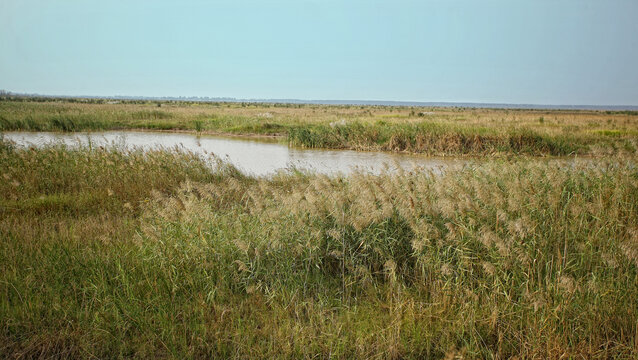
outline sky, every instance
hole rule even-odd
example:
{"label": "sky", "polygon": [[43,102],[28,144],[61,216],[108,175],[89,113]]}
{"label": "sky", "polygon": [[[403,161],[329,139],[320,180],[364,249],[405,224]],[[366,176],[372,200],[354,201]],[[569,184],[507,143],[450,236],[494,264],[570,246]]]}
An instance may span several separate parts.
{"label": "sky", "polygon": [[273,99],[367,100],[577,105],[638,105],[638,0],[391,0],[264,0],[154,1],[128,0],[0,0],[0,89],[16,92],[62,95],[198,96]]}

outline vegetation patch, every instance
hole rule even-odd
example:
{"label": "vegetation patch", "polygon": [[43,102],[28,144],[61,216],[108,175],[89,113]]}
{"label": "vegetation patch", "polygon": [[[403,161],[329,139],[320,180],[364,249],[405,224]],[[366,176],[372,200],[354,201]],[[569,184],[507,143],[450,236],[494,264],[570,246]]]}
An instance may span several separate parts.
{"label": "vegetation patch", "polygon": [[[245,357],[426,358],[462,356],[470,358],[557,358],[563,356],[594,358],[636,358],[638,310],[638,175],[635,156],[565,163],[561,160],[496,160],[434,175],[426,171],[377,175],[358,173],[342,178],[286,171],[270,178],[251,178],[219,160],[215,168],[192,154],[169,149],[147,152],[109,148],[71,148],[55,145],[37,149],[22,148],[0,140],[0,353],[10,357]],[[352,138],[376,129],[362,124],[329,133]],[[445,135],[447,130],[433,127],[432,134]],[[518,146],[531,146],[523,136]]]}
{"label": "vegetation patch", "polygon": [[585,150],[585,145],[576,139],[566,136],[544,136],[529,130],[519,130],[504,132],[497,132],[484,128],[456,128],[452,126],[426,122],[406,125],[391,125],[383,122],[374,124],[351,123],[337,126],[318,125],[314,126],[300,126],[290,129],[288,133],[289,141],[292,145],[314,148],[343,148],[365,150],[377,150],[401,152],[422,153],[432,155],[481,155],[499,153],[548,155],[566,155],[579,153]]}
{"label": "vegetation patch", "polygon": [[325,148],[419,153],[431,155],[507,155],[526,154],[539,156],[581,154],[617,154],[635,146],[638,141],[638,124],[636,111],[606,112],[602,111],[527,110],[521,109],[479,109],[376,106],[233,103],[122,101],[111,105],[103,99],[48,99],[9,97],[0,97],[0,131],[62,131],[67,132],[136,129],[191,131],[201,133],[278,136],[287,139],[290,145],[314,148]]}

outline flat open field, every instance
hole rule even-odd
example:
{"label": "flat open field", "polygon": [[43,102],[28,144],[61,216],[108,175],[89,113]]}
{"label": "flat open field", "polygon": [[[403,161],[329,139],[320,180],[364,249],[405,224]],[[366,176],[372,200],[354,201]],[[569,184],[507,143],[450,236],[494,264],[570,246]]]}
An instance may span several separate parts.
{"label": "flat open field", "polygon": [[518,110],[368,106],[346,106],[275,104],[119,101],[70,99],[35,101],[23,98],[0,100],[0,130],[65,131],[124,129],[143,129],[197,131],[218,134],[277,136],[293,145],[304,147],[407,152],[435,155],[488,155],[507,154],[550,155],[590,155],[632,153],[638,149],[638,112],[539,110]]}

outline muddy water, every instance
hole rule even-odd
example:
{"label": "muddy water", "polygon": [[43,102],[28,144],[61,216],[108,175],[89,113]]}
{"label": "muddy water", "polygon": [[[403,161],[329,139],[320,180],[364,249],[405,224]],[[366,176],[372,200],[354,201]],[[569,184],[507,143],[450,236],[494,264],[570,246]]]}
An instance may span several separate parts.
{"label": "muddy water", "polygon": [[207,158],[212,154],[226,159],[246,173],[259,176],[272,174],[280,170],[292,167],[332,175],[340,173],[347,174],[357,169],[373,173],[380,173],[386,171],[395,171],[400,167],[407,171],[417,167],[432,170],[437,173],[450,166],[460,166],[466,161],[449,158],[436,158],[412,155],[377,152],[362,152],[347,150],[304,149],[291,147],[271,139],[251,139],[201,135],[181,133],[128,131],[108,131],[106,132],[78,133],[20,132],[3,133],[5,138],[23,146],[39,146],[59,142],[70,145],[89,144],[96,146],[115,145],[120,147],[150,149],[162,147],[169,148],[177,146],[202,155]]}

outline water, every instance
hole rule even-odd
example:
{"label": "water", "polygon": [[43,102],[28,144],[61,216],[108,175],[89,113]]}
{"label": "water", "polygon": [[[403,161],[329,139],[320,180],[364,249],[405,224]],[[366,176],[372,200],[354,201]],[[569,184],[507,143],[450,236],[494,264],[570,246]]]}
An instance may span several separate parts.
{"label": "water", "polygon": [[11,140],[22,146],[39,146],[59,142],[69,145],[88,144],[95,146],[116,145],[127,148],[151,149],[161,147],[178,147],[189,150],[207,157],[211,154],[224,158],[246,173],[259,176],[270,175],[280,170],[293,167],[331,175],[340,173],[347,174],[357,169],[377,174],[386,171],[395,171],[400,167],[408,171],[416,167],[431,170],[437,173],[450,166],[459,166],[463,164],[463,160],[448,158],[436,158],[413,155],[378,152],[363,152],[347,150],[304,149],[291,147],[271,139],[249,139],[179,133],[127,131],[109,131],[108,132],[76,133],[28,132],[8,132],[4,134],[5,139]]}

